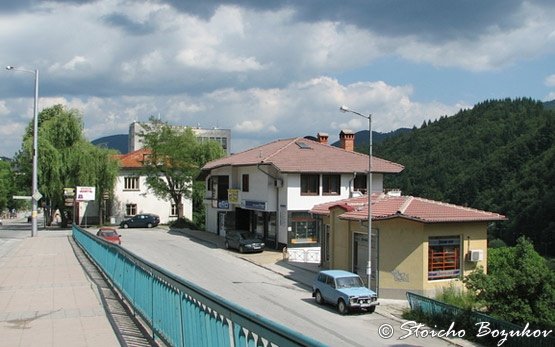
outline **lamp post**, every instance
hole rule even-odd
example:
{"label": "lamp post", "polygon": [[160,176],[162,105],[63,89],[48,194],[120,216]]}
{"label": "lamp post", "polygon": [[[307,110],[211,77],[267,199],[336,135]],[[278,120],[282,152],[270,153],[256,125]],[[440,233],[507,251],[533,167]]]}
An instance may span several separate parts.
{"label": "lamp post", "polygon": [[356,111],[350,109],[346,106],[341,106],[339,111],[345,112],[349,112],[355,114],[368,120],[369,140],[369,149],[368,154],[369,158],[367,183],[368,209],[368,259],[367,264],[366,273],[368,277],[368,288],[371,289],[371,281],[372,269],[371,265],[372,245],[372,209],[371,205],[372,185],[372,174],[371,170],[372,164],[371,165],[372,157],[372,114],[365,115]]}
{"label": "lamp post", "polygon": [[13,66],[6,66],[6,70],[20,71],[34,74],[35,80],[34,107],[33,130],[33,141],[32,164],[32,193],[31,197],[32,201],[32,225],[31,236],[33,237],[38,235],[37,221],[38,209],[38,201],[42,197],[38,189],[38,118],[38,98],[39,76],[39,69],[31,70],[19,69]]}

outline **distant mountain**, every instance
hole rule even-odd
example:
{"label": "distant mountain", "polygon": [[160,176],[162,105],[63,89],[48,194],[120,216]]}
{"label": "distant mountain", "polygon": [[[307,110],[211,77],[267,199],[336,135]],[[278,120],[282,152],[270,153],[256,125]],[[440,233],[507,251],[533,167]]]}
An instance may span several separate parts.
{"label": "distant mountain", "polygon": [[[381,142],[391,137],[397,136],[397,135],[411,131],[411,129],[407,128],[400,128],[391,132],[383,133],[372,131],[372,141],[373,145]],[[363,130],[355,133],[355,148],[360,149],[364,148],[368,149],[369,134],[368,130]],[[340,141],[337,141],[331,144],[333,146],[340,147]],[[316,137],[313,139],[317,141]]]}
{"label": "distant mountain", "polygon": [[551,101],[544,102],[543,104],[545,109],[550,110],[555,110],[555,100],[551,100]]}
{"label": "distant mountain", "polygon": [[115,135],[107,136],[91,141],[91,143],[97,146],[117,150],[119,153],[124,154],[128,153],[128,134],[119,134]]}

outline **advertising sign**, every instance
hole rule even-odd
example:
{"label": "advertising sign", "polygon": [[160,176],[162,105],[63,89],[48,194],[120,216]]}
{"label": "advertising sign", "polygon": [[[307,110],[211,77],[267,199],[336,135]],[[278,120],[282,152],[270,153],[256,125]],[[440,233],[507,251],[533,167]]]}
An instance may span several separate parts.
{"label": "advertising sign", "polygon": [[94,201],[95,199],[95,187],[81,187],[77,186],[76,189],[76,201]]}

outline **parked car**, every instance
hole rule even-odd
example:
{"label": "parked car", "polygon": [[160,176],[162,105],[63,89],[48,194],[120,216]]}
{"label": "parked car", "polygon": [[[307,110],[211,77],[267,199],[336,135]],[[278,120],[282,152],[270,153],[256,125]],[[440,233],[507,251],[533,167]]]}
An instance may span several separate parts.
{"label": "parked car", "polygon": [[264,248],[265,244],[255,233],[251,233],[246,231],[235,231],[231,230],[226,232],[225,241],[225,246],[227,249],[232,248],[237,249],[240,253],[251,252],[262,252]]}
{"label": "parked car", "polygon": [[139,214],[127,219],[123,220],[119,225],[124,228],[135,227],[144,227],[149,228],[156,227],[160,223],[160,219],[158,215],[147,213]]}
{"label": "parked car", "polygon": [[351,310],[365,310],[371,313],[374,312],[376,307],[379,303],[377,300],[377,294],[373,291],[365,287],[361,278],[356,274],[342,270],[325,270],[319,272],[313,282],[313,296],[318,304],[329,303],[336,306],[340,314],[345,314]]}
{"label": "parked car", "polygon": [[118,234],[115,228],[105,227],[101,227],[98,231],[96,235],[101,238],[107,241],[121,245],[121,235]]}

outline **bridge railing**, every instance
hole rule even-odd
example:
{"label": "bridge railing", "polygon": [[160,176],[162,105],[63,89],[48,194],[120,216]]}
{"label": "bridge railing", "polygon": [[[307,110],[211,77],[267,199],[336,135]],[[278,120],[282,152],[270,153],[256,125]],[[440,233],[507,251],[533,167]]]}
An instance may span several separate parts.
{"label": "bridge railing", "polygon": [[206,290],[183,278],[177,276],[116,245],[104,241],[75,225],[73,225],[73,238],[105,274],[151,330],[153,337],[171,346],[324,346],[320,342],[305,336],[291,329],[252,312]]}

